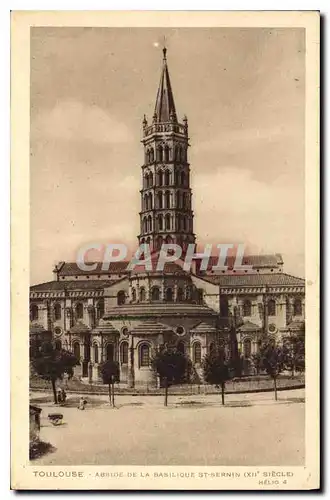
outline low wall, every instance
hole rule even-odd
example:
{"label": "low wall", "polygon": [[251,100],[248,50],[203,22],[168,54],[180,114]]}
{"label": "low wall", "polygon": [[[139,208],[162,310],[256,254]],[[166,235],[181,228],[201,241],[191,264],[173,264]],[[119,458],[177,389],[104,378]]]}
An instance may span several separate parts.
{"label": "low wall", "polygon": [[[272,391],[274,388],[272,379],[267,376],[256,376],[230,380],[226,384],[226,394]],[[88,394],[107,394],[108,390],[107,385],[82,383],[80,380],[71,380],[66,383],[60,383],[59,385],[63,386],[68,393],[73,392],[80,392]],[[163,393],[163,389],[156,388],[154,384],[140,383],[133,388],[127,388],[127,384],[115,384],[115,392],[120,395],[158,395]],[[186,395],[207,394],[217,394],[220,390],[213,385],[203,384],[199,385],[193,384],[171,386],[171,394],[175,395],[186,394]],[[278,390],[282,390],[298,388],[305,388],[305,378],[303,374],[294,377],[282,375],[277,380],[277,386]],[[33,377],[30,381],[30,391],[50,391],[51,387],[49,382]]]}

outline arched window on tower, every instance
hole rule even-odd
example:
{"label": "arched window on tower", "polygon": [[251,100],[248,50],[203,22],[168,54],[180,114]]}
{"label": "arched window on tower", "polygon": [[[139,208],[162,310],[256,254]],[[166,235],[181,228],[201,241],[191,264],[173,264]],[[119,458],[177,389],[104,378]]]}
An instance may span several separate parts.
{"label": "arched window on tower", "polygon": [[182,147],[181,152],[181,160],[182,162],[186,162],[187,156],[187,151],[185,147]]}
{"label": "arched window on tower", "polygon": [[161,231],[163,230],[163,216],[164,215],[160,214],[158,216],[158,230]]}
{"label": "arched window on tower", "polygon": [[150,161],[150,163],[153,163],[154,161],[154,150],[153,147],[150,151],[150,157],[149,155]]}
{"label": "arched window on tower", "polygon": [[163,242],[163,238],[160,236],[159,236],[156,241],[157,241],[157,249],[160,250]]}
{"label": "arched window on tower", "polygon": [[58,303],[56,303],[54,307],[54,317],[55,321],[60,320],[61,318],[61,305]]}
{"label": "arched window on tower", "polygon": [[294,316],[301,316],[302,314],[302,303],[301,299],[297,298],[296,298],[294,302]]}
{"label": "arched window on tower", "polygon": [[157,196],[158,202],[158,208],[161,209],[163,208],[163,194],[162,192],[158,192]]}
{"label": "arched window on tower", "polygon": [[183,230],[186,231],[187,227],[187,219],[184,215],[183,220]]}
{"label": "arched window on tower", "polygon": [[178,144],[175,148],[175,159],[176,161],[180,161],[180,147]]}
{"label": "arched window on tower", "polygon": [[251,316],[251,312],[252,308],[251,303],[249,300],[245,300],[243,304],[243,316],[249,317]]}
{"label": "arched window on tower", "polygon": [[148,210],[148,196],[149,195],[145,194],[143,200],[144,198],[144,210]]}
{"label": "arched window on tower", "polygon": [[161,145],[159,145],[157,149],[157,162],[162,162],[163,160],[163,149]]}
{"label": "arched window on tower", "polygon": [[181,192],[179,191],[177,191],[176,196],[176,206],[177,208],[181,208]]}
{"label": "arched window on tower", "polygon": [[170,208],[170,193],[171,192],[167,191],[165,193],[165,208]]}
{"label": "arched window on tower", "polygon": [[164,161],[167,162],[169,161],[169,147],[166,145],[165,144],[164,151]]}
{"label": "arched window on tower", "polygon": [[150,172],[149,177],[149,187],[152,187],[153,185],[153,174],[154,173]]}
{"label": "arched window on tower", "polygon": [[148,232],[152,232],[152,219],[150,215],[148,217],[148,226],[147,224],[148,228]]}
{"label": "arched window on tower", "polygon": [[170,174],[169,170],[166,170],[165,173],[165,185],[168,186],[170,185]]}
{"label": "arched window on tower", "polygon": [[158,173],[158,185],[161,186],[163,185],[163,172],[161,169]]}
{"label": "arched window on tower", "polygon": [[178,231],[181,231],[182,227],[182,218],[181,214],[178,214],[177,217]]}
{"label": "arched window on tower", "polygon": [[185,191],[182,196],[182,204],[184,209],[188,208],[187,207],[187,194]]}
{"label": "arched window on tower", "polygon": [[149,204],[149,210],[152,210],[153,206],[153,197],[152,193],[149,193],[149,201],[148,206]]}
{"label": "arched window on tower", "polygon": [[276,314],[276,305],[275,300],[272,299],[268,301],[268,315],[271,316],[275,316]]}
{"label": "arched window on tower", "polygon": [[185,184],[185,175],[184,171],[181,171],[180,179],[180,183],[183,187]]}
{"label": "arched window on tower", "polygon": [[171,218],[170,214],[166,214],[165,217],[165,230],[170,230],[171,228]]}

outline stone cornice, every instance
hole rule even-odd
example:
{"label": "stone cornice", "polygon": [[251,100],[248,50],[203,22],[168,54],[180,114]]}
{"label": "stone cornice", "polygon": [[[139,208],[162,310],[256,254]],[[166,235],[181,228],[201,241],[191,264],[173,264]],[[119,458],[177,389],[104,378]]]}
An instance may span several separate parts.
{"label": "stone cornice", "polygon": [[220,287],[220,294],[228,295],[251,294],[261,294],[284,293],[300,293],[304,294],[305,288],[304,286],[299,286],[295,285],[293,286],[284,285],[280,286],[258,286],[252,287],[254,286],[248,287],[250,286],[234,287],[231,286],[227,287]]}

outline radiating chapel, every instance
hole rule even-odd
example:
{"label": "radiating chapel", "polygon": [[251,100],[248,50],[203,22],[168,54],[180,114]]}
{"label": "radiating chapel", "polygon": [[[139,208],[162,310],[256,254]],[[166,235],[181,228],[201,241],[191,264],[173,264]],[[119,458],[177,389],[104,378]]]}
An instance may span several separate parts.
{"label": "radiating chapel", "polygon": [[[128,270],[128,262],[111,263],[108,270],[102,270],[102,263],[97,263],[93,271],[82,271],[75,262],[61,262],[54,268],[54,280],[30,287],[30,343],[38,344],[45,338],[53,339],[56,346],[73,351],[81,362],[75,369],[75,376],[87,381],[99,381],[99,365],[106,360],[117,360],[120,365],[121,382],[131,387],[137,384],[155,384],[155,378],[150,366],[150,359],[159,347],[165,344],[174,345],[191,358],[196,379],[202,379],[201,363],[204,355],[220,344],[228,358],[239,357],[243,358],[245,372],[250,373],[253,368],[251,357],[258,349],[261,339],[270,337],[278,340],[304,327],[305,287],[303,279],[284,273],[281,254],[245,256],[243,263],[252,267],[249,271],[239,272],[234,269],[232,258],[227,259],[228,270],[211,270],[219,256],[211,257],[208,270],[199,271],[198,261],[193,271],[187,272],[177,263],[166,263],[163,272],[156,271],[156,258],[151,271],[139,266],[133,271]],[[149,124],[145,116],[142,125],[144,156],[142,175],[139,243],[149,243],[155,257],[163,243],[178,243],[185,252],[188,244],[196,242],[190,178],[191,172],[188,155],[189,142],[187,117],[178,119],[169,73],[166,52],[164,48],[161,75],[153,117]]]}

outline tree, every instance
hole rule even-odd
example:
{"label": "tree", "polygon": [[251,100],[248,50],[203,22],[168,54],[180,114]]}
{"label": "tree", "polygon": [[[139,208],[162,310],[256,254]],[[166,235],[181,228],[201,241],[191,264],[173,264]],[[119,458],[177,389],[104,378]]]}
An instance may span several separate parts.
{"label": "tree", "polygon": [[258,353],[252,354],[251,358],[252,358],[253,365],[256,371],[256,374],[259,375],[261,370],[262,370],[262,357],[260,352],[256,352]]}
{"label": "tree", "polygon": [[226,404],[225,403],[225,385],[227,381],[231,378],[230,373],[230,367],[228,362],[226,361],[224,353],[220,350],[216,350],[206,355],[203,360],[203,370],[204,380],[209,383],[221,388],[222,405]]}
{"label": "tree", "polygon": [[260,349],[261,359],[261,363],[262,367],[273,380],[274,386],[275,399],[277,402],[277,379],[280,373],[284,371],[286,367],[288,355],[288,351],[284,345],[279,345],[272,341],[262,345]]}
{"label": "tree", "polygon": [[295,375],[295,371],[300,372],[305,371],[305,334],[304,329],[288,336],[284,339],[284,343],[287,349],[287,361],[286,365],[287,369],[291,371],[292,377]]}
{"label": "tree", "polygon": [[64,374],[67,373],[70,379],[73,375],[73,369],[80,361],[69,351],[62,349],[56,349],[51,341],[47,341],[42,343],[39,350],[35,353],[35,357],[31,361],[33,370],[42,378],[51,382],[54,398],[54,403],[57,404],[56,383],[57,379],[62,379]]}
{"label": "tree", "polygon": [[168,388],[173,385],[188,381],[190,376],[190,363],[188,358],[174,347],[165,346],[159,350],[151,361],[151,365],[159,377],[161,386],[165,388],[164,406],[167,406],[168,402]]}
{"label": "tree", "polygon": [[109,360],[101,364],[100,369],[100,373],[104,384],[108,385],[109,399],[110,405],[115,408],[114,391],[114,383],[120,381],[120,374],[119,363],[114,361]]}

